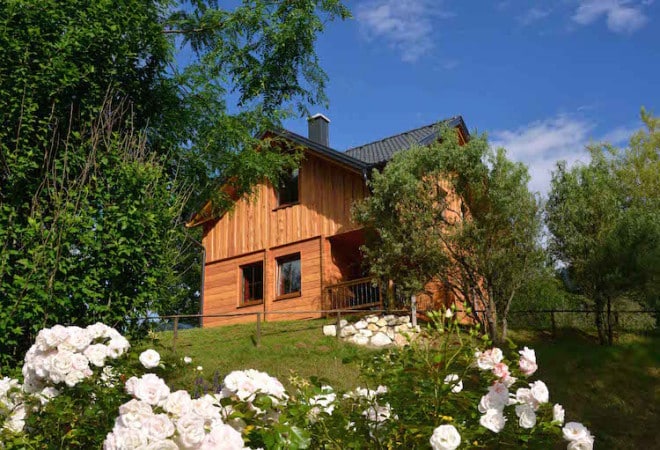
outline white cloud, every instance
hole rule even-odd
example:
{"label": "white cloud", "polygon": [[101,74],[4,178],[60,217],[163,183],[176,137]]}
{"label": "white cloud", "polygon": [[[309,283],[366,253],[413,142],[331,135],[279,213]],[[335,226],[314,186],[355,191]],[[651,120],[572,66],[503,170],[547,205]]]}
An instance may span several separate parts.
{"label": "white cloud", "polygon": [[532,24],[549,16],[552,10],[548,9],[545,9],[534,7],[517,17],[517,19],[520,24],[524,26],[528,26]]}
{"label": "white cloud", "polygon": [[[644,13],[639,5],[633,3],[629,0],[579,0],[580,3],[572,18],[574,22],[583,25],[588,25],[598,20],[602,17],[605,17],[608,28],[612,31],[618,33],[631,33],[641,28],[648,22],[648,18]],[[642,2],[642,6],[647,6],[649,2]]]}
{"label": "white cloud", "polygon": [[586,163],[590,160],[586,148],[588,144],[598,142],[606,142],[618,147],[625,147],[633,133],[640,128],[640,123],[616,127],[598,136],[593,136],[595,123],[580,117],[568,115],[559,115],[552,118],[536,121],[513,130],[498,130],[490,133],[491,145],[495,148],[502,147],[506,149],[509,157],[514,160],[525,163],[529,168],[531,179],[529,186],[531,190],[546,194],[550,188],[551,173],[556,167],[556,161],[565,160],[569,166],[579,161]]}
{"label": "white cloud", "polygon": [[629,143],[632,134],[640,129],[640,125],[635,126],[620,126],[613,129],[603,135],[599,140],[599,141],[608,143],[614,146],[619,147],[626,147]]}
{"label": "white cloud", "polygon": [[431,0],[371,0],[359,5],[356,10],[356,17],[367,39],[373,41],[382,39],[391,47],[400,52],[402,60],[406,62],[414,62],[431,51],[434,46],[432,36],[434,19],[453,17],[452,13],[444,12],[439,9],[439,2]]}
{"label": "white cloud", "polygon": [[586,161],[587,153],[584,146],[588,143],[588,136],[594,125],[588,121],[564,115],[531,123],[514,130],[499,130],[491,133],[491,145],[496,148],[505,147],[511,159],[527,164],[532,178],[529,185],[530,189],[546,194],[550,186],[551,172],[555,167],[556,161],[565,159],[569,165],[579,160]]}

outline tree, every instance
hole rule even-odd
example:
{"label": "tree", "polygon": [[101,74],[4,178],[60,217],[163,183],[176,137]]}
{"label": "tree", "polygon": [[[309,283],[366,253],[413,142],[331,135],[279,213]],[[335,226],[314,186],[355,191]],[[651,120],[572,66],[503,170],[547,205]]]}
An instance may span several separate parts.
{"label": "tree", "polygon": [[10,361],[39,328],[58,322],[81,324],[98,319],[113,323],[146,313],[147,308],[172,314],[195,302],[199,269],[199,251],[185,235],[181,220],[212,193],[216,209],[228,206],[226,191],[217,189],[218,182],[232,180],[234,195],[248,194],[258,180],[276,180],[295,160],[295,154],[257,140],[261,130],[277,126],[285,116],[303,113],[307,104],[324,101],[325,77],[314,51],[314,42],[328,20],[348,17],[348,12],[338,0],[300,0],[281,2],[246,0],[234,7],[221,8],[218,1],[121,0],[115,1],[49,0],[42,1],[8,0],[0,3],[0,190],[0,336],[1,362]]}
{"label": "tree", "polygon": [[515,294],[533,268],[540,262],[542,255],[538,242],[540,219],[538,198],[526,188],[529,177],[525,165],[508,160],[504,150],[492,151],[485,136],[474,136],[464,145],[459,145],[455,130],[444,130],[441,142],[425,147],[419,147],[397,154],[381,173],[374,172],[371,182],[372,195],[355,208],[356,220],[373,232],[364,250],[373,274],[391,279],[410,293],[422,290],[425,284],[432,279],[440,280],[475,311],[483,311],[474,317],[484,324],[490,336],[498,343],[506,337],[508,312]]}
{"label": "tree", "polygon": [[660,140],[657,128],[658,121],[642,111],[642,118],[648,130],[636,133],[631,140],[629,148],[623,152],[607,144],[596,144],[588,147],[592,160],[587,164],[578,164],[569,169],[564,162],[559,162],[552,178],[552,186],[546,209],[548,227],[551,233],[550,248],[556,259],[567,265],[571,281],[576,284],[580,292],[594,303],[600,343],[613,343],[613,333],[611,311],[613,302],[625,295],[643,297],[651,302],[657,302],[657,290],[660,273],[660,191],[658,187],[657,172],[660,168]]}

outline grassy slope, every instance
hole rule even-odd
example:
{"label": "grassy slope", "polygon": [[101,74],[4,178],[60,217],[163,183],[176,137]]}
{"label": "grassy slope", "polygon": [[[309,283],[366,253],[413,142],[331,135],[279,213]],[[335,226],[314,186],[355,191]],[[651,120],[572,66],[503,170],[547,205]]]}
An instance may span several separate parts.
{"label": "grassy slope", "polygon": [[[597,437],[597,449],[645,449],[660,448],[659,412],[660,398],[660,336],[624,335],[615,347],[598,346],[592,336],[576,331],[566,331],[554,340],[545,332],[513,332],[512,337],[519,346],[527,345],[535,349],[540,369],[533,379],[542,379],[548,384],[551,394],[551,401],[563,404],[567,412],[567,419],[585,423]],[[373,351],[352,346],[322,335],[320,321],[293,322],[264,324],[261,347],[256,348],[254,344],[255,325],[247,325],[179,332],[176,357],[193,356],[193,363],[169,382],[178,388],[192,388],[195,376],[195,366],[204,366],[204,376],[209,380],[216,369],[223,375],[234,369],[256,368],[267,372],[285,382],[293,370],[304,377],[321,376],[338,389],[349,389],[359,384],[359,359],[368,357]],[[171,345],[171,333],[163,333],[161,343],[166,346]]]}
{"label": "grassy slope", "polygon": [[513,337],[517,343],[535,348],[540,369],[534,377],[544,380],[549,386],[552,401],[563,404],[567,412],[567,421],[575,420],[585,423],[597,437],[596,448],[605,449],[660,449],[660,336],[622,335],[618,344],[611,347],[599,346],[592,335],[573,330],[565,330],[555,339],[551,339],[547,334],[514,332]]}
{"label": "grassy slope", "polygon": [[[323,336],[321,329],[322,321],[297,321],[262,324],[261,346],[255,347],[255,325],[237,325],[218,328],[185,330],[179,332],[176,351],[178,360],[185,355],[193,358],[193,363],[184,370],[177,373],[175,378],[168,381],[176,388],[191,389],[197,374],[195,368],[202,365],[204,378],[211,380],[216,369],[222,377],[232,370],[252,368],[264,371],[276,377],[286,384],[290,375],[294,373],[305,378],[316,376],[326,379],[328,383],[339,389],[352,389],[358,382],[360,361],[375,351],[346,344],[332,337]],[[161,344],[166,348],[170,348],[172,340],[172,332],[161,334]]]}

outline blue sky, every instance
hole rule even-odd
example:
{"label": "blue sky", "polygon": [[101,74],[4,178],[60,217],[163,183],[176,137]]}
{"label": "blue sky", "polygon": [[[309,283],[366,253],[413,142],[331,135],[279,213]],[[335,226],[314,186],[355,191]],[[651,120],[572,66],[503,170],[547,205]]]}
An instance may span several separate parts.
{"label": "blue sky", "polygon": [[[537,1],[515,0],[361,0],[346,2],[355,17],[349,21],[330,23],[318,42],[317,52],[330,79],[327,91],[330,102],[328,110],[316,108],[310,112],[321,112],[330,118],[330,141],[333,148],[342,150],[459,114],[463,116],[471,131],[487,132],[492,144],[507,148],[511,157],[528,164],[533,177],[530,188],[542,192],[547,191],[550,174],[556,160],[587,161],[584,146],[591,141],[607,140],[623,146],[630,133],[640,126],[639,113],[641,105],[660,115],[660,3],[652,0],[557,0]],[[306,121],[298,118],[285,124],[288,129],[306,135]]]}

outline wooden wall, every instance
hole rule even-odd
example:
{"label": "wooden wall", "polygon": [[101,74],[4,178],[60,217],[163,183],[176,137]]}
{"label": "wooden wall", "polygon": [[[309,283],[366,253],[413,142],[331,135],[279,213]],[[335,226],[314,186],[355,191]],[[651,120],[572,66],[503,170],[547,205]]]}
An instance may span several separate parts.
{"label": "wooden wall", "polygon": [[[267,314],[261,317],[267,321],[290,320],[319,317],[320,313],[295,313],[297,312],[321,310],[321,238],[310,239],[266,251],[261,251],[208,264],[205,270],[205,290],[203,314],[248,313],[276,311],[287,311],[287,314]],[[283,299],[277,299],[277,258],[300,252],[301,262],[301,295]],[[262,304],[240,307],[241,271],[239,267],[259,261],[264,261],[264,298]],[[242,316],[214,318],[203,318],[204,327],[237,323],[256,322],[256,316],[252,314]]]}
{"label": "wooden wall", "polygon": [[350,209],[355,200],[362,199],[368,192],[361,175],[319,157],[308,155],[301,164],[299,186],[299,204],[278,208],[275,189],[267,183],[259,185],[252,197],[239,200],[233,210],[205,228],[203,242],[207,250],[207,263],[225,259],[251,252],[262,250],[323,235],[327,236],[357,228],[351,220]]}

